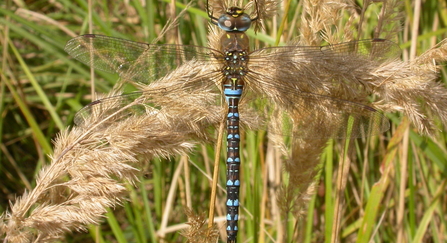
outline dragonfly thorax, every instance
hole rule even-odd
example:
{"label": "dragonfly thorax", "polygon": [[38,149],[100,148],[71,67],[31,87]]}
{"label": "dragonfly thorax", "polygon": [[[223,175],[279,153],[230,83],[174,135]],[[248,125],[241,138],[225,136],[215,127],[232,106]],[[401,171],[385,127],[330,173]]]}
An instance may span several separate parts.
{"label": "dragonfly thorax", "polygon": [[217,20],[217,25],[223,30],[229,32],[243,32],[249,29],[252,21],[249,15],[245,13],[244,12],[243,10],[237,7],[232,7],[227,10],[225,14],[221,15]]}
{"label": "dragonfly thorax", "polygon": [[224,52],[233,51],[240,51],[249,52],[249,41],[248,37],[245,33],[241,32],[226,32],[221,38],[221,47]]}
{"label": "dragonfly thorax", "polygon": [[240,80],[246,74],[247,70],[247,66],[248,56],[246,52],[242,50],[237,50],[233,51],[226,51],[225,54],[225,65],[223,69],[223,73],[227,80],[233,80],[235,79]]}

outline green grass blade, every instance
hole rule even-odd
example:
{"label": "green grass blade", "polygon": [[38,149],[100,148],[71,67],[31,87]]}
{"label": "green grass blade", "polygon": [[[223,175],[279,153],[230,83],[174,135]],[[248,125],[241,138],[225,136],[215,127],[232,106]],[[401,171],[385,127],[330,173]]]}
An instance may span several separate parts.
{"label": "green grass blade", "polygon": [[114,235],[115,240],[119,243],[127,243],[127,241],[122,230],[120,226],[120,224],[114,214],[110,209],[108,209],[106,215],[107,221],[111,228]]}
{"label": "green grass blade", "polygon": [[30,127],[35,139],[37,140],[39,144],[42,148],[45,154],[51,154],[52,152],[52,148],[50,144],[34,118],[33,114],[30,112],[29,108],[22,99],[15,88],[14,84],[12,84],[11,80],[8,79],[2,75],[2,80],[3,78],[4,82],[8,88],[10,93],[11,93],[16,103],[19,107],[22,113],[25,117]]}
{"label": "green grass blade", "polygon": [[385,158],[382,163],[383,170],[382,175],[379,181],[374,184],[366,206],[365,213],[362,220],[361,227],[359,228],[358,235],[356,242],[361,243],[369,242],[373,230],[376,226],[376,219],[377,215],[380,211],[379,209],[386,190],[388,187],[391,178],[389,177],[392,170],[394,170],[393,165],[393,161],[396,155],[398,148],[398,146],[404,135],[406,129],[408,129],[409,123],[408,119],[404,118],[396,131],[393,136],[388,146],[388,152]]}

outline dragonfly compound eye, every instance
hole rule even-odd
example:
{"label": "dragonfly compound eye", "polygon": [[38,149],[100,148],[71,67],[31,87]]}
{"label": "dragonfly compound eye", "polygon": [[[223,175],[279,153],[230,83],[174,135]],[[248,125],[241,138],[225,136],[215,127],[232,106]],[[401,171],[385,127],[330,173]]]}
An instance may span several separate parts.
{"label": "dragonfly compound eye", "polygon": [[235,27],[235,22],[233,17],[226,14],[223,14],[218,20],[218,25],[222,30],[227,31],[234,31]]}
{"label": "dragonfly compound eye", "polygon": [[238,11],[234,10],[235,11],[229,11],[225,14],[224,14],[220,17],[219,18],[217,22],[218,26],[223,30],[229,32],[243,32],[249,29],[251,24],[251,20],[249,15],[242,12],[242,10]]}

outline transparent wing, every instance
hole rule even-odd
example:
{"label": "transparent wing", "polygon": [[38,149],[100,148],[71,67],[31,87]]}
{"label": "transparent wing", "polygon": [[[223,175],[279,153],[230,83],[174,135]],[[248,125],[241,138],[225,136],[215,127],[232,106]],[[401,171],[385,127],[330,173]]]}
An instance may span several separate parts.
{"label": "transparent wing", "polygon": [[145,91],[136,92],[114,96],[94,101],[89,104],[77,112],[74,118],[74,122],[77,126],[84,127],[94,124],[108,124],[112,122],[119,122],[127,119],[131,117],[135,118],[139,116],[147,116],[163,114],[169,123],[179,127],[184,126],[195,126],[197,130],[203,129],[200,125],[207,127],[221,120],[222,114],[222,106],[216,102],[220,96],[220,91],[210,80],[199,77],[187,81],[167,78],[153,83],[145,88]]}
{"label": "transparent wing", "polygon": [[[302,95],[296,99],[296,103],[287,111],[289,119],[293,122],[293,129],[292,133],[294,137],[305,138],[358,138],[381,134],[389,129],[390,125],[388,119],[379,111],[369,106],[358,103],[333,98],[329,99],[315,95],[310,96],[306,95]],[[286,119],[285,128],[289,126]],[[307,106],[310,109],[302,109]]]}
{"label": "transparent wing", "polygon": [[296,62],[310,60],[323,62],[330,59],[355,55],[380,62],[383,62],[400,58],[401,50],[397,44],[391,41],[382,39],[370,39],[368,40],[363,40],[347,42],[337,44],[321,46],[292,46],[270,47],[256,50],[250,53],[250,61],[253,63],[262,63],[277,59],[278,60]]}
{"label": "transparent wing", "polygon": [[[338,99],[332,97],[307,93],[301,93],[292,99],[288,97],[281,103],[269,97],[261,97],[242,100],[241,105],[240,117],[243,129],[266,130],[273,134],[303,139],[350,138],[359,138],[378,135],[388,130],[390,126],[388,119],[384,116],[382,112],[369,106],[354,102]],[[287,96],[293,96],[290,92]],[[257,123],[253,124],[254,119]]]}
{"label": "transparent wing", "polygon": [[161,45],[140,43],[112,37],[91,34],[87,34],[72,39],[68,41],[64,49],[67,53],[79,61],[96,69],[108,72],[119,74],[123,80],[144,83],[149,83],[166,75],[177,67],[194,59],[200,61],[217,62],[216,56],[221,56],[218,51],[205,47],[167,44]]}
{"label": "transparent wing", "polygon": [[[138,103],[134,100],[142,96],[143,92],[136,92],[128,94],[115,96],[94,101],[87,105],[77,112],[74,118],[74,123],[78,126],[82,127],[83,126],[97,123],[98,121],[102,121],[104,125],[108,124],[109,122],[116,122],[132,115],[145,113],[145,107]],[[103,119],[110,119],[110,121],[106,121]],[[132,104],[133,101],[136,104]]]}
{"label": "transparent wing", "polygon": [[[255,98],[256,96],[248,94],[241,104],[241,118],[242,126],[246,129],[265,129],[274,134],[289,136],[306,139],[339,138],[357,138],[377,135],[389,129],[389,121],[381,112],[363,104],[338,99],[331,97],[309,93],[299,93],[289,92],[282,104],[267,98]],[[79,111],[75,116],[74,121],[77,126],[91,125],[100,121],[103,126],[111,122],[117,122],[128,117],[135,116],[155,114],[159,108],[156,109],[152,107],[161,107],[171,113],[183,114],[182,122],[189,116],[191,121],[205,118],[213,121],[207,123],[206,128],[212,124],[218,124],[223,113],[222,106],[218,104],[219,99],[218,89],[187,91],[178,87],[172,87],[168,89],[161,89],[142,92],[137,92],[106,98],[92,102]],[[171,121],[179,124],[180,121]]]}
{"label": "transparent wing", "polygon": [[[366,61],[381,63],[399,56],[401,51],[397,45],[389,41],[374,39],[320,47],[289,46],[266,48],[254,51],[250,54],[249,68],[247,76],[247,89],[241,103],[241,118],[244,122],[243,103],[250,103],[246,118],[261,117],[266,124],[278,126],[269,126],[272,132],[303,138],[328,138],[361,137],[378,134],[389,129],[389,122],[380,112],[366,105],[335,96],[322,93],[323,87],[305,81],[312,73],[318,76],[320,66],[345,64],[353,69],[360,64],[351,62],[360,58]],[[219,64],[223,53],[204,47],[169,45],[152,45],[103,36],[93,35],[85,35],[70,40],[65,49],[72,56],[84,63],[98,69],[119,74],[124,79],[147,83],[165,76],[180,65],[188,65],[188,60],[197,60],[203,63]],[[173,102],[165,105],[170,109],[188,109],[198,117],[213,116],[210,112],[199,113],[207,107],[198,108],[201,102],[213,103],[208,97],[214,97],[214,104],[219,103],[218,88],[207,89],[215,85],[211,80],[221,76],[219,68],[207,73],[208,77],[194,77],[189,90],[185,90],[185,84],[169,89],[169,95],[180,97],[179,102]],[[127,111],[120,116],[145,114],[146,106],[136,105],[132,108],[132,103],[140,96],[163,97],[168,89],[163,89],[113,97],[93,102],[78,112],[74,120],[77,125],[85,124],[88,118],[99,112],[105,117],[123,108]],[[195,99],[196,103],[186,101]],[[338,74],[334,69],[333,76]],[[218,111],[214,116],[221,115]],[[251,124],[247,119],[245,124]]]}
{"label": "transparent wing", "polygon": [[256,93],[256,97],[266,97],[268,107],[279,107],[280,111],[264,108],[270,113],[268,125],[273,133],[291,134],[295,137],[308,139],[313,138],[340,138],[351,137],[355,138],[379,134],[389,129],[389,122],[380,111],[359,102],[366,102],[367,90],[364,83],[375,77],[369,76],[368,72],[388,61],[398,58],[401,51],[397,44],[390,41],[377,39],[342,43],[326,46],[286,46],[260,49],[251,53],[249,66],[250,70],[247,76],[247,86]]}

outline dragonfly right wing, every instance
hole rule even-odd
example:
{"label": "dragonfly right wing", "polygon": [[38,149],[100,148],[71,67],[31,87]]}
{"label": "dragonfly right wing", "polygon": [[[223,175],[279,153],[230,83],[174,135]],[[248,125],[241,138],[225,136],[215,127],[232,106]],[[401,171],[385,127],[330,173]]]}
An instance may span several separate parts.
{"label": "dragonfly right wing", "polygon": [[[389,122],[381,112],[367,105],[368,88],[359,79],[367,70],[397,58],[400,54],[400,49],[397,44],[390,41],[377,39],[348,42],[325,46],[287,46],[266,48],[254,51],[250,56],[249,72],[247,76],[246,86],[253,90],[259,96],[266,96],[272,104],[267,106],[273,107],[277,106],[288,114],[283,119],[279,114],[271,115],[270,123],[282,124],[284,131],[274,132],[284,134],[293,134],[294,137],[310,139],[331,137],[336,138],[355,137],[355,138],[379,134],[389,129]],[[278,117],[278,121],[271,121]]]}

